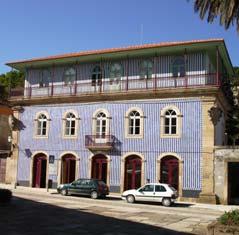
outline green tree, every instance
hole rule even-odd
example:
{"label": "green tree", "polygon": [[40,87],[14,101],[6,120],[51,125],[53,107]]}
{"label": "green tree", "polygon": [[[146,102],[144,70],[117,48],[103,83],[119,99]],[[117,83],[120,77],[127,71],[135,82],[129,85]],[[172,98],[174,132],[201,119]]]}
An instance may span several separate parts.
{"label": "green tree", "polygon": [[228,137],[228,144],[231,145],[238,145],[239,143],[239,98],[238,90],[239,82],[239,67],[234,67],[235,75],[235,76],[232,80],[232,87],[234,95],[234,102],[232,108],[228,113],[227,115],[226,130]]}
{"label": "green tree", "polygon": [[237,0],[195,0],[194,4],[194,8],[195,12],[199,12],[200,18],[204,19],[207,14],[207,20],[210,24],[211,23],[218,17],[220,17],[220,25],[224,26],[226,30],[227,29],[232,25],[235,23],[237,27],[237,31],[239,32],[239,1]]}
{"label": "green tree", "polygon": [[3,100],[7,98],[8,96],[9,87],[10,88],[17,88],[24,87],[24,83],[25,75],[23,72],[19,72],[19,71],[14,70],[0,75],[0,99]]}

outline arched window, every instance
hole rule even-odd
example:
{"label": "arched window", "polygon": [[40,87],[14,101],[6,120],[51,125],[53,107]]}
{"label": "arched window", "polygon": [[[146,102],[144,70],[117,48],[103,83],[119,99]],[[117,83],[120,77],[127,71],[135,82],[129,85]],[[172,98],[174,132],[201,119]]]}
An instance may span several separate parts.
{"label": "arched window", "polygon": [[103,84],[102,83],[102,71],[100,66],[98,65],[94,67],[92,71],[92,78],[91,76],[92,80],[92,86],[99,85]]}
{"label": "arched window", "polygon": [[164,125],[164,134],[170,134],[168,135],[177,134],[177,115],[175,111],[173,110],[168,110],[165,112]]}
{"label": "arched window", "polygon": [[41,77],[39,83],[39,87],[48,87],[51,80],[51,74],[49,70],[43,70],[41,74]]}
{"label": "arched window", "polygon": [[161,137],[180,137],[181,135],[182,116],[180,113],[180,112],[177,107],[173,106],[168,106],[161,110]]}
{"label": "arched window", "polygon": [[37,128],[36,135],[39,136],[47,136],[47,117],[46,115],[42,113],[43,114],[39,114],[37,118]]}
{"label": "arched window", "polygon": [[185,61],[183,56],[179,56],[175,58],[172,63],[172,69],[173,77],[184,77],[185,75]]}
{"label": "arched window", "polygon": [[145,60],[141,62],[140,65],[140,78],[143,79],[147,79],[152,78],[153,70],[153,62],[150,60]]}
{"label": "arched window", "polygon": [[105,137],[107,133],[107,117],[105,113],[103,112],[99,112],[96,116],[96,133],[95,133],[97,137],[104,138],[105,138]]}
{"label": "arched window", "polygon": [[66,69],[63,76],[63,80],[66,86],[67,85],[73,84],[76,79],[76,71],[75,69],[71,67],[71,68]]}
{"label": "arched window", "polygon": [[136,107],[128,110],[126,113],[125,134],[126,138],[143,138],[143,127],[144,123],[143,118],[143,113],[141,109]]}
{"label": "arched window", "polygon": [[71,136],[75,136],[76,134],[76,118],[75,114],[74,114],[70,112],[71,113],[67,113],[65,117],[64,135],[69,137]]}
{"label": "arched window", "polygon": [[129,115],[129,129],[128,131],[129,135],[140,135],[140,114],[139,112],[134,110],[135,111],[131,111]]}

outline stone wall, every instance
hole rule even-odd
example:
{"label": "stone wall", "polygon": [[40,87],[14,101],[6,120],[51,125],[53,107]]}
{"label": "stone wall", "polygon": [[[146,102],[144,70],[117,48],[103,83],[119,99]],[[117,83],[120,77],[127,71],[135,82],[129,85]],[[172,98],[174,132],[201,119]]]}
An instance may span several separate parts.
{"label": "stone wall", "polygon": [[226,146],[222,147],[215,147],[214,157],[214,172],[215,186],[214,184],[215,189],[215,193],[217,197],[219,203],[223,204],[227,204],[228,202],[228,181],[227,183],[228,175],[228,162],[239,162],[239,147],[231,147]]}

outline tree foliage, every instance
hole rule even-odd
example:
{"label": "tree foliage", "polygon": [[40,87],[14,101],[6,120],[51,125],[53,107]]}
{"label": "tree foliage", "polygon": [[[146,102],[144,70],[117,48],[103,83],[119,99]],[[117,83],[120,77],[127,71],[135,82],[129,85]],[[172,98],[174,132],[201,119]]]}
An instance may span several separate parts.
{"label": "tree foliage", "polygon": [[19,71],[14,70],[9,72],[8,72],[4,74],[0,74],[0,99],[3,100],[7,98],[8,97],[8,93],[10,87],[11,88],[23,87],[24,85],[25,74],[23,72],[19,72]]}
{"label": "tree foliage", "polygon": [[239,32],[239,1],[237,0],[195,0],[194,7],[195,12],[199,12],[200,18],[204,19],[207,14],[207,20],[210,24],[211,23],[218,17],[220,17],[220,25],[224,26],[226,30],[227,29],[232,25],[235,23],[237,27],[237,31]]}
{"label": "tree foliage", "polygon": [[231,145],[238,145],[239,143],[239,98],[238,90],[239,82],[239,67],[234,67],[235,75],[235,76],[232,81],[232,83],[233,87],[232,87],[234,95],[234,103],[231,110],[228,112],[227,117],[226,128],[226,132],[228,136],[228,144]]}

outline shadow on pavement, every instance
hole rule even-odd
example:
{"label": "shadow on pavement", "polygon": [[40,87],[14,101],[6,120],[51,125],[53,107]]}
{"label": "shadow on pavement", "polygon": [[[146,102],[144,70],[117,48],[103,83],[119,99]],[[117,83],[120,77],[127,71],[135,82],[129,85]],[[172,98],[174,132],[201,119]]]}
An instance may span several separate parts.
{"label": "shadow on pavement", "polygon": [[188,234],[186,233],[182,233],[158,227],[140,223],[123,220],[99,215],[87,212],[83,209],[70,209],[39,202],[24,199],[16,197],[15,196],[10,204],[0,204],[0,227],[1,234],[14,235],[44,235],[50,234],[52,235],[57,234],[61,235],[81,234],[81,235],[88,234],[103,234],[108,235],[112,234],[116,235],[118,234],[122,235],[133,234],[161,234],[165,235],[172,234]]}

